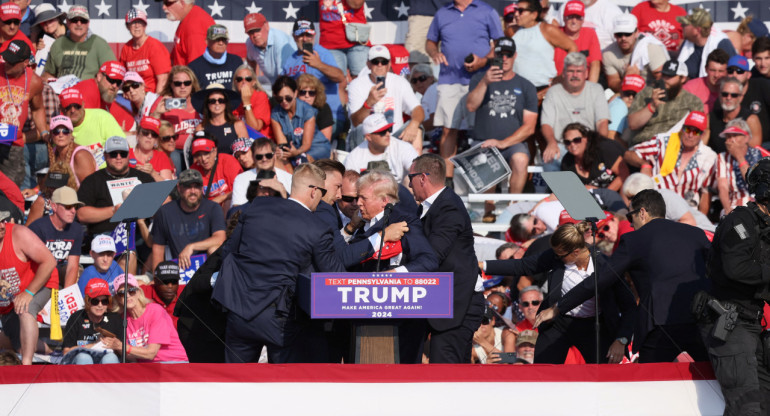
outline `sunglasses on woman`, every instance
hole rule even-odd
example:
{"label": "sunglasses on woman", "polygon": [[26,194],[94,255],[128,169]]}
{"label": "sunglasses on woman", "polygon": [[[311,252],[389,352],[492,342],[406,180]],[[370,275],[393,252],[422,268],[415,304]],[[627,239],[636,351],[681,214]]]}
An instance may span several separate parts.
{"label": "sunglasses on woman", "polygon": [[302,96],[316,97],[316,91],[314,90],[300,90],[299,93]]}
{"label": "sunglasses on woman", "polygon": [[62,135],[66,135],[71,134],[72,131],[70,129],[62,127],[63,128],[56,128],[50,132],[54,136]]}
{"label": "sunglasses on woman", "polygon": [[244,81],[245,80],[247,82],[252,82],[253,80],[254,79],[250,76],[246,77],[235,77],[236,82],[239,83]]}
{"label": "sunglasses on woman", "polygon": [[90,304],[93,306],[97,306],[100,304],[105,305],[103,306],[108,306],[110,302],[108,298],[101,298],[103,299],[97,298],[91,298],[90,300]]}
{"label": "sunglasses on woman", "polygon": [[160,138],[161,142],[166,142],[171,141],[176,139],[177,135],[170,135],[166,136],[161,136]]}
{"label": "sunglasses on woman", "polygon": [[[139,288],[135,287],[129,287],[128,291],[129,295],[135,295],[139,290]],[[119,297],[124,297],[126,292],[124,290],[120,290],[115,294]]]}
{"label": "sunglasses on woman", "polygon": [[159,134],[158,134],[151,130],[145,129],[140,129],[139,131],[142,135],[154,138],[159,138]]}
{"label": "sunglasses on woman", "polygon": [[222,98],[210,98],[212,99],[208,99],[207,102],[209,105],[218,104],[224,104],[227,102],[226,99]]}
{"label": "sunglasses on woman", "polygon": [[566,148],[572,144],[578,144],[582,142],[583,138],[582,136],[579,136],[572,139],[563,139],[563,142]]}
{"label": "sunglasses on woman", "polygon": [[173,86],[178,87],[179,87],[183,86],[188,87],[192,85],[192,81],[191,80],[188,80],[184,81],[173,81]]}
{"label": "sunglasses on woman", "polygon": [[124,93],[129,91],[133,89],[137,89],[143,85],[143,84],[135,82],[131,82],[131,83],[124,84],[122,87],[122,90]]}
{"label": "sunglasses on woman", "polygon": [[277,101],[280,103],[285,101],[287,103],[291,103],[294,97],[289,95],[285,96],[280,96],[276,97]]}

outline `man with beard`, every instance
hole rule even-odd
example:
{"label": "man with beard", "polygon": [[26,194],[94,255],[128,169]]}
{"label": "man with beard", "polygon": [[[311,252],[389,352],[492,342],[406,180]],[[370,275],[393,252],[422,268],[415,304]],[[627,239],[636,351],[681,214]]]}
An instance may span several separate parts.
{"label": "man with beard", "polygon": [[153,283],[150,285],[142,285],[141,287],[144,293],[145,297],[164,307],[169,314],[176,329],[178,317],[172,315],[176,306],[177,300],[185,286],[179,284],[180,277],[179,266],[174,261],[165,261],[158,264],[155,268]]}
{"label": "man with beard", "polygon": [[127,69],[119,61],[107,61],[100,67],[99,71],[94,78],[84,80],[72,86],[80,91],[84,99],[84,107],[88,109],[102,109],[108,112],[113,116],[124,131],[129,131],[133,126],[134,120],[130,110],[130,103],[122,97],[117,95]]}
{"label": "man with beard", "polygon": [[665,63],[661,72],[663,78],[652,85],[646,86],[635,98],[629,110],[628,121],[628,127],[633,130],[634,136],[630,144],[635,145],[651,139],[657,134],[664,133],[673,127],[689,113],[693,111],[704,112],[703,102],[696,96],[682,89],[687,73],[686,67],[675,60],[670,60]]}
{"label": "man with beard", "polygon": [[196,0],[165,0],[162,7],[169,21],[179,21],[174,38],[174,47],[171,53],[171,57],[173,65],[187,65],[195,59],[204,54],[206,47],[206,41],[208,28],[216,23],[214,19],[202,8],[194,4]]}
{"label": "man with beard", "polygon": [[[165,259],[178,259],[180,267],[184,270],[190,266],[190,256],[202,253],[212,253],[225,241],[225,224],[223,212],[219,205],[203,197],[203,178],[197,170],[189,169],[180,174],[177,187],[180,196],[179,200],[163,205],[155,215],[152,233],[153,241],[153,264],[160,265]],[[167,245],[169,257],[167,257]]]}

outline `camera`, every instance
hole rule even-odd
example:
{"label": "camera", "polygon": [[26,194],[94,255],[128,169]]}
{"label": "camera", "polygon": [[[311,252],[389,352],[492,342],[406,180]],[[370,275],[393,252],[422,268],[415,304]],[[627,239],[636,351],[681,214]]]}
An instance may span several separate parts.
{"label": "camera", "polygon": [[186,108],[187,104],[187,99],[183,98],[169,98],[165,99],[165,106],[167,110],[179,109],[183,109]]}

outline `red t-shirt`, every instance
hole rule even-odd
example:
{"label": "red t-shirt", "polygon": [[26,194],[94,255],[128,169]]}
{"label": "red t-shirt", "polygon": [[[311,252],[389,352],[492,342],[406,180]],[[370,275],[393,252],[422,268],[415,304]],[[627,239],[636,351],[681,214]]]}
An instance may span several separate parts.
{"label": "red t-shirt", "polygon": [[[581,27],[578,39],[574,41],[579,49],[577,50],[585,55],[587,51],[587,61],[589,65],[595,61],[601,62],[602,54],[598,38],[594,28]],[[554,58],[557,74],[561,74],[563,70],[564,62],[567,52],[560,48],[554,48]]]}
{"label": "red t-shirt", "polygon": [[[221,153],[217,155],[219,159],[212,183],[212,190],[207,197],[210,199],[233,191],[233,184],[236,176],[243,172],[241,165],[233,156]],[[196,162],[191,167],[200,172],[203,178],[203,192],[206,193],[207,188],[209,181],[209,177]]]}
{"label": "red t-shirt", "polygon": [[[0,44],[0,52],[4,52],[13,40],[21,40],[28,44],[31,50],[33,56],[36,54],[36,49],[29,38],[25,34],[19,30],[12,38],[7,41]],[[2,58],[0,58],[0,62],[3,62]]]}
{"label": "red t-shirt", "polygon": [[214,19],[205,11],[201,7],[194,5],[190,12],[179,24],[175,33],[174,42],[174,47],[171,54],[171,58],[174,65],[188,65],[190,62],[204,54],[207,44],[207,32],[209,27],[215,24]]}
{"label": "red t-shirt", "polygon": [[24,212],[25,208],[25,200],[18,186],[12,181],[4,174],[0,171],[0,190],[5,194],[7,198],[23,212]]}
{"label": "red t-shirt", "polygon": [[[252,107],[252,112],[257,119],[264,121],[264,127],[258,132],[266,137],[272,139],[273,135],[271,125],[271,112],[268,95],[262,91],[255,91],[251,98],[250,103]],[[245,115],[242,103],[234,112],[234,115],[245,122]]]}
{"label": "red t-shirt", "polygon": [[94,108],[106,110],[113,116],[124,131],[129,131],[135,122],[134,118],[130,111],[125,107],[116,102],[110,103],[102,100],[101,95],[99,91],[97,82],[95,77],[75,84],[73,88],[79,89],[84,98],[84,104],[85,108],[94,109]]}
{"label": "red t-shirt", "polygon": [[156,76],[160,74],[165,74],[170,72],[171,68],[171,61],[170,54],[165,46],[158,39],[149,36],[139,49],[134,49],[134,40],[132,39],[125,44],[121,51],[119,60],[127,69],[127,71],[133,71],[139,73],[144,81],[146,91],[152,92],[156,92]]}
{"label": "red t-shirt", "polygon": [[[328,49],[346,49],[356,45],[348,41],[345,35],[345,24],[343,23],[335,0],[321,0],[319,3],[320,19],[319,23],[320,31],[320,45]],[[347,23],[367,23],[363,6],[357,10],[349,7],[346,0],[341,0]]]}
{"label": "red t-shirt", "polygon": [[670,9],[667,13],[663,13],[656,10],[650,1],[643,1],[635,6],[631,12],[638,19],[638,31],[641,33],[651,33],[657,38],[664,43],[669,51],[676,51],[682,39],[683,34],[681,24],[676,21],[676,17],[688,15],[686,10],[679,6],[669,3]]}
{"label": "red t-shirt", "polygon": [[[0,314],[5,314],[10,313],[13,309],[13,298],[19,293],[24,291],[33,280],[39,264],[32,261],[22,262],[15,253],[12,235],[12,231],[15,224],[7,222],[5,235],[2,248],[0,250],[0,289],[2,289],[0,300]],[[52,273],[45,287],[52,288],[58,288],[59,282],[58,271],[54,268]]]}
{"label": "red t-shirt", "polygon": [[155,289],[153,285],[140,285],[146,298],[151,300],[159,305],[164,308],[171,318],[175,329],[177,326],[178,317],[174,316],[174,311],[178,298],[185,286],[186,285],[179,285],[177,295],[172,302],[168,306],[164,305],[164,301],[160,298]]}
{"label": "red t-shirt", "polygon": [[[163,152],[158,150],[153,150],[153,154],[150,163],[155,171],[159,172],[165,169],[169,169],[172,173],[175,172],[175,168],[173,164],[170,160],[168,156]],[[135,169],[137,165],[142,165],[145,163],[140,163],[136,158],[134,153],[134,149],[129,149],[129,166]]]}
{"label": "red t-shirt", "polygon": [[28,116],[31,79],[36,76],[31,68],[25,68],[26,74],[15,78],[7,78],[5,72],[4,65],[0,65],[0,122],[17,127],[17,137],[12,146],[23,146],[25,140],[22,130]]}
{"label": "red t-shirt", "polygon": [[201,121],[198,117],[197,112],[192,107],[188,98],[188,105],[187,109],[176,109],[167,111],[161,115],[161,119],[169,121],[174,128],[174,132],[178,135],[175,144],[177,150],[182,150],[187,139]]}

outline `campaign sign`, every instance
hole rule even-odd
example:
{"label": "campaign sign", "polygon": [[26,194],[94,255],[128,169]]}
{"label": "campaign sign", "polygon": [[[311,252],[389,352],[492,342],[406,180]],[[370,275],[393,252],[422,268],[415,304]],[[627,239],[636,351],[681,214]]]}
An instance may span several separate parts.
{"label": "campaign sign", "polygon": [[12,125],[5,123],[0,123],[0,144],[10,145],[17,139],[18,131],[18,126]]}
{"label": "campaign sign", "polygon": [[381,273],[313,273],[311,278],[310,309],[311,317],[315,319],[341,318],[354,319],[431,318],[453,318],[453,273]]}
{"label": "campaign sign", "polygon": [[111,235],[115,243],[116,249],[116,256],[121,255],[124,251],[125,253],[127,246],[129,250],[135,250],[136,248],[135,244],[136,226],[135,222],[130,222],[131,230],[131,238],[128,242],[128,234],[126,224],[125,222],[121,222],[113,231]]}
{"label": "campaign sign", "polygon": [[[200,254],[194,255],[190,257],[190,266],[184,270],[180,269],[180,284],[187,284],[195,273],[203,264],[207,258],[207,253]],[[178,259],[172,259],[171,261],[178,263]]]}
{"label": "campaign sign", "polygon": [[511,173],[509,165],[498,149],[493,147],[483,148],[480,143],[464,152],[449,159],[455,166],[457,170],[469,185],[473,193],[482,193],[491,188],[508,177]]}

